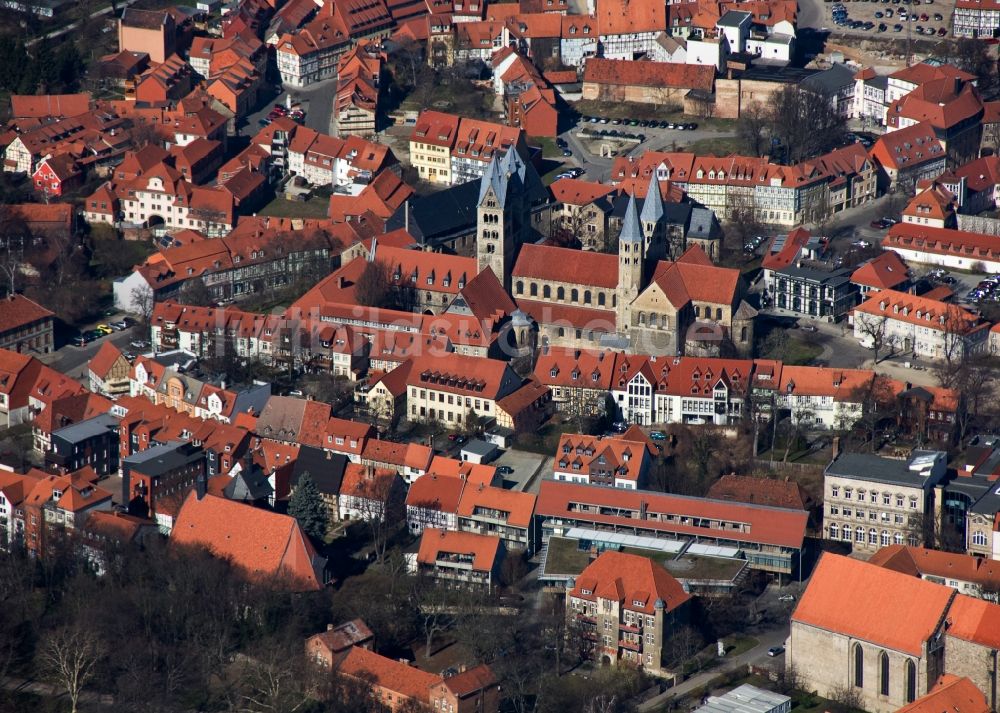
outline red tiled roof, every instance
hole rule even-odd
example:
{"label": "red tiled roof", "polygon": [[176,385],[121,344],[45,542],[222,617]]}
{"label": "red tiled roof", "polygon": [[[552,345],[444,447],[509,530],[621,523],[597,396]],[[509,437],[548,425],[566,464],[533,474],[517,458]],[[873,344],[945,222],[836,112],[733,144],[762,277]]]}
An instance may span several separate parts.
{"label": "red tiled roof", "polygon": [[457,477],[450,477],[446,475],[441,475],[429,471],[417,479],[409,488],[406,499],[407,506],[438,511],[444,513],[457,513],[458,507],[462,493],[466,485],[466,481]]}
{"label": "red tiled roof", "polygon": [[12,95],[10,98],[13,118],[31,118],[74,117],[87,113],[91,106],[91,96],[88,92],[78,94],[50,95]]}
{"label": "red tiled roof", "polygon": [[824,552],[792,616],[793,625],[804,624],[851,637],[918,657],[923,655],[924,646],[940,627],[954,593],[949,587],[925,581],[844,556]]}
{"label": "red tiled roof", "polygon": [[100,378],[105,378],[110,370],[119,359],[124,358],[121,350],[110,341],[104,341],[101,346],[89,362],[89,370]]}
{"label": "red tiled roof", "polygon": [[[485,663],[444,679],[441,685],[445,686],[457,697],[461,699],[483,689],[497,685],[499,681],[492,669]],[[959,713],[966,713],[964,710]]]}
{"label": "red tiled roof", "polygon": [[369,680],[375,685],[405,698],[428,703],[430,687],[439,682],[441,678],[394,659],[388,658],[356,646],[351,648],[339,663],[338,669],[341,674],[364,680]]}
{"label": "red tiled roof", "polygon": [[658,604],[662,601],[665,614],[672,612],[691,599],[680,583],[660,565],[647,557],[608,550],[603,552],[581,572],[568,596],[592,600],[598,597],[619,602],[624,609],[650,614],[655,613]]}
{"label": "red tiled roof", "polygon": [[797,259],[800,251],[807,244],[812,234],[803,227],[797,227],[788,233],[779,251],[774,252],[773,246],[779,237],[776,237],[772,240],[762,261],[762,268],[772,270],[779,270],[789,266]]}
{"label": "red tiled roof", "polygon": [[616,255],[529,243],[522,246],[512,272],[512,276],[578,285],[594,286],[606,289],[616,289],[618,284],[618,259]]}
{"label": "red tiled roof", "polygon": [[472,516],[476,508],[484,508],[507,512],[507,523],[512,526],[524,528],[528,528],[535,511],[536,496],[529,493],[512,491],[501,488],[483,485],[466,487],[462,495],[457,512],[460,516],[467,517]]}
{"label": "red tiled roof", "polygon": [[723,476],[710,487],[707,496],[719,500],[728,500],[794,509],[806,509],[809,497],[796,481],[791,481],[732,474],[728,474]]}
{"label": "red tiled roof", "polygon": [[[896,711],[896,713],[989,713],[991,709],[983,692],[967,677],[959,677],[952,674],[943,674],[928,692],[928,693]],[[957,6],[961,6],[964,0],[958,0]],[[976,0],[976,8],[981,7]]]}
{"label": "red tiled roof", "polygon": [[171,540],[180,544],[205,547],[216,556],[230,559],[233,564],[254,576],[277,576],[296,589],[320,589],[322,584],[316,571],[317,554],[294,518],[210,495],[200,498],[192,491],[184,501],[172,531]]}
{"label": "red tiled roof", "polygon": [[880,290],[887,289],[893,289],[908,281],[908,268],[898,254],[892,251],[888,250],[856,269],[850,278],[853,283],[876,288]]}
{"label": "red tiled roof", "polygon": [[599,33],[603,36],[624,34],[628,35],[647,32],[652,34],[666,29],[666,6],[661,0],[597,0],[595,13],[600,27]]}
{"label": "red tiled roof", "polygon": [[[695,89],[710,92],[714,86],[715,70],[712,66],[704,65],[669,63],[663,62],[604,59],[591,57],[586,60],[583,77],[584,83],[637,86],[666,87]],[[628,10],[629,16],[633,16],[634,10]]]}
{"label": "red tiled roof", "polygon": [[934,131],[934,127],[924,121],[916,124],[882,135],[871,149],[870,154],[882,167],[898,170],[904,170],[927,162],[944,159],[945,152]]}
{"label": "red tiled roof", "polygon": [[960,256],[973,261],[981,259],[988,260],[1000,260],[1000,237],[992,235],[945,228],[940,228],[909,223],[898,223],[892,227],[882,241],[883,248],[891,250],[895,248],[925,253]]}
{"label": "red tiled roof", "polygon": [[892,290],[882,290],[874,294],[861,304],[854,308],[854,313],[864,313],[918,325],[930,329],[941,331],[946,329],[963,334],[973,330],[980,325],[979,316],[957,305]]}
{"label": "red tiled roof", "polygon": [[539,381],[552,387],[575,387],[607,391],[611,389],[621,354],[614,352],[543,347],[537,359],[534,374]]}
{"label": "red tiled roof", "polygon": [[55,314],[21,294],[14,294],[0,300],[0,333],[14,330],[43,319],[51,319]]}
{"label": "red tiled roof", "polygon": [[450,554],[469,555],[473,557],[472,568],[481,572],[489,572],[494,568],[500,551],[501,542],[499,537],[464,532],[450,531],[433,528],[425,528],[422,534],[417,555],[417,563],[434,565],[440,554]]}
{"label": "red tiled roof", "polygon": [[875,375],[873,370],[855,369],[844,369],[823,367],[782,365],[778,387],[783,394],[833,397],[835,401],[861,400],[859,394],[868,387]]}
{"label": "red tiled roof", "polygon": [[949,624],[946,635],[982,645],[989,649],[1000,649],[1000,605],[980,599],[957,594],[948,613]]}
{"label": "red tiled roof", "polygon": [[[551,480],[542,480],[536,511],[540,517],[557,517],[569,520],[580,518],[597,523],[696,536],[715,536],[741,542],[754,542],[801,549],[805,533],[808,515],[803,511],[792,510],[700,498],[694,498],[647,491],[602,487]],[[651,513],[680,513],[691,518],[740,522],[748,524],[742,531],[733,529],[716,530],[647,518]],[[633,511],[633,517],[580,512],[569,507],[574,503],[583,503]],[[644,509],[647,517],[639,516]]]}
{"label": "red tiled roof", "polygon": [[552,183],[550,187],[556,201],[566,204],[581,206],[587,205],[604,196],[614,191],[616,187],[596,182],[571,178],[563,178]]}

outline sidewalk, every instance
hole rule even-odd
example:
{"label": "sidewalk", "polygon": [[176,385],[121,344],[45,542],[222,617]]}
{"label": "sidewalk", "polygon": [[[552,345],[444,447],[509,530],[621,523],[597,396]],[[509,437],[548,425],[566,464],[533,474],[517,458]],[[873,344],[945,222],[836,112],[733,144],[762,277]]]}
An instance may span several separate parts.
{"label": "sidewalk", "polygon": [[[709,670],[697,674],[674,687],[642,703],[638,707],[639,713],[647,713],[657,710],[672,698],[681,697],[700,687],[705,685],[720,675],[746,666],[750,663],[762,657],[766,656],[766,652],[770,647],[784,645],[790,628],[786,625],[779,629],[768,632],[758,636],[759,642],[757,646],[733,658],[724,660],[721,664]],[[774,661],[783,664],[783,659],[770,659]]]}

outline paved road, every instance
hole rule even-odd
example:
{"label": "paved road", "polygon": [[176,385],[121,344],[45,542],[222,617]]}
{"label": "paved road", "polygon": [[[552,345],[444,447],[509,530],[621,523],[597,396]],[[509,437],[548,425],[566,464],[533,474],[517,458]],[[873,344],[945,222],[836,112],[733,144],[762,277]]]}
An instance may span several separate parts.
{"label": "paved road", "polygon": [[[683,151],[687,145],[703,139],[725,138],[735,136],[735,131],[719,131],[701,128],[691,131],[686,131],[635,126],[637,127],[585,122],[581,121],[559,136],[566,141],[574,155],[566,161],[583,169],[590,180],[605,182],[609,179],[613,158],[603,158],[590,152],[585,146],[585,142],[576,136],[582,131],[589,130],[595,131],[616,129],[626,133],[641,134],[646,137],[642,143],[626,143],[619,153],[631,156],[638,156],[648,151],[671,151],[675,142],[678,151]],[[614,144],[615,139],[611,136],[608,140]]]}
{"label": "paved road", "polygon": [[720,675],[741,668],[746,668],[747,664],[767,662],[774,666],[784,665],[784,656],[776,657],[767,657],[767,651],[770,647],[784,645],[789,633],[788,623],[764,633],[755,635],[759,642],[757,646],[737,656],[725,660],[717,666],[707,671],[695,675],[674,687],[644,702],[638,706],[639,713],[647,713],[657,710],[670,699],[683,696],[704,685]]}
{"label": "paved road", "polygon": [[[41,37],[28,41],[25,46],[30,47],[41,41],[56,38],[73,30],[79,26],[81,21],[76,21],[65,26],[52,31]],[[100,17],[112,13],[115,8],[109,6],[92,14],[91,17]],[[132,4],[133,0],[121,3],[119,7],[122,11],[126,7]]]}
{"label": "paved road", "polygon": [[247,117],[246,124],[242,129],[242,133],[253,136],[260,130],[260,120],[266,117],[275,104],[286,105],[286,96],[290,94],[294,103],[299,102],[306,113],[305,125],[318,132],[333,135],[334,131],[331,122],[333,94],[336,88],[336,79],[332,78],[301,89],[291,88],[287,91],[279,87],[268,95],[268,99],[262,103],[258,109]]}
{"label": "paved road", "polygon": [[129,349],[129,343],[134,340],[145,339],[141,331],[127,330],[114,333],[90,343],[83,348],[70,345],[64,346],[52,354],[40,356],[40,360],[62,373],[67,374],[74,378],[83,379],[86,375],[86,367],[89,360],[93,357],[104,342],[110,341],[121,349]]}

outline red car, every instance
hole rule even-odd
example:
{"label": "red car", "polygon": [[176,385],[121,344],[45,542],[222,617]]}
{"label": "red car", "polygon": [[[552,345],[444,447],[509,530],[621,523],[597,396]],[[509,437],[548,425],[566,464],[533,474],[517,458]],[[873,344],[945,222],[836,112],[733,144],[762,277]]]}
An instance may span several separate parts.
{"label": "red car", "polygon": [[273,112],[278,112],[283,115],[287,114],[288,112],[287,108],[280,104],[276,104],[273,108]]}

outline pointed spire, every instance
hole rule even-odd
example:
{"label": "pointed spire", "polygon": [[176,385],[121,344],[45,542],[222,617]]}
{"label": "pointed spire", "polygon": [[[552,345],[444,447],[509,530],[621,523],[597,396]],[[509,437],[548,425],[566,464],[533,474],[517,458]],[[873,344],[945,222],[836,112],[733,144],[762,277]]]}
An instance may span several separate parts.
{"label": "pointed spire", "polygon": [[658,223],[664,214],[664,209],[658,181],[655,176],[650,179],[647,193],[640,216],[642,223]]}
{"label": "pointed spire", "polygon": [[634,195],[630,195],[621,231],[619,238],[620,242],[641,243],[644,241],[644,236],[638,216],[638,212]]}

